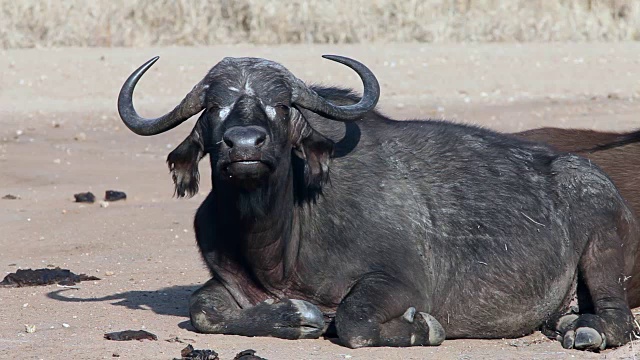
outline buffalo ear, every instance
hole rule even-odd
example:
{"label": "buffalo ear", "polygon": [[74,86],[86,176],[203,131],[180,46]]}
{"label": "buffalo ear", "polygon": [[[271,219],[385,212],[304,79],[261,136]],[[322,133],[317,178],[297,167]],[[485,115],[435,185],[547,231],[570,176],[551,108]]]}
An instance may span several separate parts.
{"label": "buffalo ear", "polygon": [[312,189],[320,189],[329,179],[329,167],[334,148],[334,142],[313,129],[299,111],[291,109],[297,113],[292,117],[293,127],[293,133],[292,140],[294,154],[304,161],[304,175],[305,185]]}
{"label": "buffalo ear", "polygon": [[175,188],[175,194],[178,198],[187,196],[192,197],[198,192],[199,186],[199,173],[198,164],[204,155],[204,149],[199,132],[196,127],[191,134],[170,153],[167,158],[167,163],[171,173]]}

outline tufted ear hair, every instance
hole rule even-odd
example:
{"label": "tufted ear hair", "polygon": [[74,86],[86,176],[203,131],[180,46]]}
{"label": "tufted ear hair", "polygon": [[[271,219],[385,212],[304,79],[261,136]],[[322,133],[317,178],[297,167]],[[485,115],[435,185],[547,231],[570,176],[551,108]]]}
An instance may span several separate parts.
{"label": "tufted ear hair", "polygon": [[199,174],[198,163],[204,156],[204,146],[200,127],[196,124],[190,135],[177,146],[167,157],[167,163],[174,183],[175,189],[174,195],[178,197],[192,197],[198,192],[199,186]]}
{"label": "tufted ear hair", "polygon": [[334,142],[313,129],[298,109],[292,107],[291,112],[291,119],[292,123],[291,138],[293,146],[293,151],[295,155],[304,161],[304,178],[306,186],[312,189],[320,189],[329,179],[329,167],[334,148]]}

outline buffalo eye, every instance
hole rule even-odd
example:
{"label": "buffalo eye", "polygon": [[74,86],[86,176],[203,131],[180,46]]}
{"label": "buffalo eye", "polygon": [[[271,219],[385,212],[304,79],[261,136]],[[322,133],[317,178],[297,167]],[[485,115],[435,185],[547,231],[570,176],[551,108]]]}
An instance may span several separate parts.
{"label": "buffalo eye", "polygon": [[290,107],[285,104],[281,104],[281,103],[275,105],[275,108],[278,114],[286,117],[287,116],[288,116],[290,111]]}

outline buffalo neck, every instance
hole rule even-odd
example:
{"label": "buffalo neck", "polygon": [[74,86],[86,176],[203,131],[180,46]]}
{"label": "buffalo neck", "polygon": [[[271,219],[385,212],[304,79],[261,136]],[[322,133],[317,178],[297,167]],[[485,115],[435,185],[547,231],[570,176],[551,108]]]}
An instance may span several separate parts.
{"label": "buffalo neck", "polygon": [[288,286],[288,277],[295,266],[298,252],[299,238],[294,230],[296,223],[294,208],[293,179],[291,168],[283,169],[283,176],[273,176],[265,185],[251,193],[236,190],[231,187],[220,189],[217,205],[220,216],[219,222],[225,242],[233,242],[232,256],[244,264],[259,285],[269,290],[280,290]]}

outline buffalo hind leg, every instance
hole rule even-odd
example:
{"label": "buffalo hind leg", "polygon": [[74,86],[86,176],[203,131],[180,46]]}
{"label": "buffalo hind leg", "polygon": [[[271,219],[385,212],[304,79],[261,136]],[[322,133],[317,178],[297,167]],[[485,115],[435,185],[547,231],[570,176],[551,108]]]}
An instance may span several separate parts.
{"label": "buffalo hind leg", "polygon": [[233,298],[227,289],[216,279],[211,279],[191,296],[189,308],[192,325],[200,332],[249,336],[269,336],[287,339],[318,338],[322,335],[325,323],[322,312],[314,305],[305,301],[284,299],[274,303],[263,302],[251,307],[241,308]]}
{"label": "buffalo hind leg", "polygon": [[[624,283],[626,279],[623,272],[624,264],[624,253],[625,249],[621,246],[622,242],[614,231],[604,231],[592,238],[580,261],[579,269],[589,300],[586,304],[579,304],[580,310],[580,315],[568,315],[560,319],[558,323],[558,331],[562,334],[562,347],[584,350],[591,350],[595,351],[610,347],[620,346],[630,341],[630,337],[633,330],[633,317],[625,297]],[[583,305],[587,305],[587,310],[594,313],[586,313]]]}
{"label": "buffalo hind leg", "polygon": [[348,347],[355,348],[370,346],[389,346],[396,347],[438,345],[444,340],[445,336],[444,330],[440,323],[429,314],[416,311],[414,302],[419,298],[405,287],[398,281],[383,275],[374,275],[360,280],[353,288],[338,307],[336,314],[335,324],[339,340]]}

